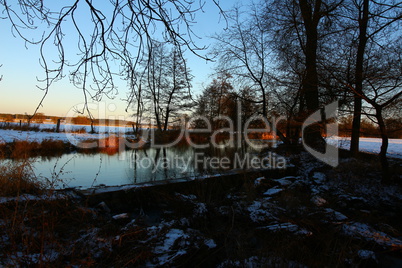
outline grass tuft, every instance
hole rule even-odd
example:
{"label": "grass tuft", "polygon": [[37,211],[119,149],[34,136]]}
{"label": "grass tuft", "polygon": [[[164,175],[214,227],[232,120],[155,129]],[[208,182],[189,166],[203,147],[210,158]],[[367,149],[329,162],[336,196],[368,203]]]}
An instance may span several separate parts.
{"label": "grass tuft", "polygon": [[10,161],[5,160],[0,162],[0,196],[18,196],[22,194],[39,194],[43,192],[44,186],[37,178],[34,173],[32,167],[32,161],[25,159],[23,160],[18,160]]}

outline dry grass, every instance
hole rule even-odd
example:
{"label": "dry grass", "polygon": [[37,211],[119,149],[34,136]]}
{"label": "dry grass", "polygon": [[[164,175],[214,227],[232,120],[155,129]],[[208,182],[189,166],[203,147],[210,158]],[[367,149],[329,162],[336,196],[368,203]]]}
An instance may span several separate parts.
{"label": "dry grass", "polygon": [[69,133],[82,134],[86,134],[87,132],[86,128],[84,127],[80,128],[75,128],[70,130]]}
{"label": "dry grass", "polygon": [[25,159],[20,160],[16,160],[12,161],[6,160],[0,162],[0,196],[18,196],[22,194],[39,194],[43,192],[44,186],[36,177],[32,169],[32,161]]}
{"label": "dry grass", "polygon": [[68,152],[72,149],[70,144],[59,140],[45,139],[41,143],[34,141],[14,141],[10,143],[0,144],[0,149],[1,153],[0,158],[8,158],[16,160],[21,160],[26,159],[30,157],[41,156],[58,156],[64,153]]}
{"label": "dry grass", "polygon": [[102,221],[100,217],[95,218],[96,214],[93,210],[83,207],[76,200],[65,197],[55,199],[55,191],[48,188],[47,184],[35,176],[32,167],[32,158],[16,160],[1,160],[0,166],[0,266],[13,267],[58,267],[66,265],[66,261],[79,265],[87,266],[93,263],[94,258],[91,254],[91,250],[85,243],[72,247],[82,233],[89,230]]}
{"label": "dry grass", "polygon": [[[44,198],[46,199],[27,201],[2,203],[0,206],[0,216],[4,226],[1,232],[2,236],[8,237],[1,249],[0,259],[7,259],[9,267],[50,267],[64,266],[69,259],[72,263],[80,261],[83,266],[84,262],[90,263],[93,258],[90,254],[86,254],[85,249],[79,248],[71,248],[71,243],[80,237],[80,233],[84,230],[89,230],[94,223],[93,214],[90,210],[83,209],[70,200],[66,199],[53,200]],[[63,255],[69,256],[64,260]],[[85,256],[81,256],[84,252]]]}
{"label": "dry grass", "polygon": [[25,131],[33,131],[37,132],[41,130],[40,129],[39,125],[34,124],[30,125],[26,124],[26,123],[21,125],[13,123],[7,122],[3,122],[1,123],[0,124],[0,129],[12,130]]}

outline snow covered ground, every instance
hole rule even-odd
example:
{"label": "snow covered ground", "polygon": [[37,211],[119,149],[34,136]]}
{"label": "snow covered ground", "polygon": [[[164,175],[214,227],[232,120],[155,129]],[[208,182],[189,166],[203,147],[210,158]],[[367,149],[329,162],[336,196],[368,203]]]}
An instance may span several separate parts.
{"label": "snow covered ground", "polygon": [[[381,145],[381,138],[360,138],[359,147],[361,151],[371,153],[379,153]],[[389,157],[398,158],[402,158],[402,139],[389,139],[389,142],[387,154]],[[350,137],[332,137],[327,139],[328,143],[344,149],[349,149],[350,145]]]}
{"label": "snow covered ground", "polygon": [[[131,125],[130,127],[120,126],[115,126],[95,125],[94,128],[96,133],[119,133],[128,131],[132,131]],[[70,132],[72,131],[81,130],[85,130],[88,134],[91,130],[91,125],[85,125],[65,124],[61,124],[60,129],[62,131]],[[35,124],[38,125],[41,130],[51,129],[55,129],[56,128],[56,124]]]}
{"label": "snow covered ground", "polygon": [[[4,129],[0,129],[0,143],[6,143],[16,141],[32,141],[40,142],[51,139],[54,140],[60,140],[65,142],[74,141],[81,141],[91,139],[96,139],[100,138],[99,134],[89,134],[91,128],[87,125],[62,125],[60,128],[60,133],[53,132],[56,126],[55,124],[35,124],[32,126],[38,126],[42,131],[23,131]],[[114,126],[110,127],[106,126],[95,126],[95,131],[102,134],[102,138],[111,134],[125,133],[127,131],[131,131],[131,128],[120,127]],[[84,130],[88,133],[64,133],[64,129],[68,132]]]}
{"label": "snow covered ground", "polygon": [[60,140],[65,142],[69,142],[68,136],[73,137],[77,140],[85,140],[99,137],[98,134],[90,134],[86,133],[82,134],[76,133],[69,133],[68,135],[65,133],[43,132],[28,131],[24,131],[8,130],[0,129],[0,143],[6,143],[16,141],[27,141],[34,142],[32,141],[40,142],[51,139],[54,140]]}

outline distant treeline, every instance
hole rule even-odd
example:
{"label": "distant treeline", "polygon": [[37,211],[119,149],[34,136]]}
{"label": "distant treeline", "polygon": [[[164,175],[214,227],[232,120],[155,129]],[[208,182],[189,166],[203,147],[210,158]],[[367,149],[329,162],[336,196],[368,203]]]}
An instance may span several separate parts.
{"label": "distant treeline", "polygon": [[[67,122],[74,124],[89,125],[91,124],[91,119],[85,116],[67,117],[52,116],[46,115],[42,113],[38,113],[34,116],[31,119],[29,115],[23,114],[16,114],[0,113],[0,121],[7,122],[18,122],[27,123],[29,118],[31,123],[54,123],[56,124],[59,119],[64,123]],[[99,119],[93,119],[93,125],[113,125],[126,126],[124,125],[132,126],[135,122],[123,120]]]}

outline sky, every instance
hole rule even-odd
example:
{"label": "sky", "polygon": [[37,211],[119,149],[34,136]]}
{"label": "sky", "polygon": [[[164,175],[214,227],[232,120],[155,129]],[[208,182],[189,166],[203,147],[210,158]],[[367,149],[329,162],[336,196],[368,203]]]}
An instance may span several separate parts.
{"label": "sky", "polygon": [[[40,56],[39,51],[39,46],[27,45],[18,37],[14,37],[11,31],[11,26],[8,20],[4,19],[0,19],[0,31],[2,34],[0,45],[0,75],[2,79],[0,82],[0,113],[9,113],[32,114],[34,111],[43,95],[43,91],[37,87],[38,83],[37,78],[44,78],[44,72],[39,61]],[[38,111],[48,115],[59,116],[71,115],[72,111],[76,107],[83,103],[83,95],[81,90],[73,86],[69,81],[68,77],[65,78],[52,85],[42,107]],[[222,31],[227,26],[225,20],[219,15],[219,10],[212,2],[212,0],[207,0],[204,8],[204,12],[198,12],[195,19],[197,22],[192,29],[201,39],[195,41],[199,47],[213,45],[213,41],[209,36]],[[132,111],[125,112],[126,104],[122,99],[126,96],[126,85],[124,81],[119,83],[119,94],[112,100],[104,98],[102,103],[94,104],[92,112],[96,118],[113,118],[128,119]],[[188,66],[194,76],[192,84],[194,93],[199,94],[204,87],[212,80],[211,76],[213,73],[214,63],[208,62],[187,52],[185,57],[188,59]],[[220,6],[225,10],[229,9],[236,3],[231,0],[220,0]],[[4,17],[4,14],[0,14],[0,17]]]}

